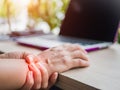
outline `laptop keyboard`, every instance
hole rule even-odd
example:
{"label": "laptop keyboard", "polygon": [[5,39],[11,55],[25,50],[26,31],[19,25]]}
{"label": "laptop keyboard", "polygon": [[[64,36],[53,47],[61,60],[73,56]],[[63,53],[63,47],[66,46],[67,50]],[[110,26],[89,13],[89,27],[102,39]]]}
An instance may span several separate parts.
{"label": "laptop keyboard", "polygon": [[35,36],[31,37],[24,37],[17,39],[17,42],[23,45],[26,45],[36,47],[42,49],[40,48],[45,49],[50,48],[56,46],[67,43],[71,43],[78,44],[82,46],[83,46],[83,48],[87,51],[97,50],[99,47],[99,49],[101,48],[105,48],[112,44],[113,43],[108,42],[104,42],[93,40],[80,39],[76,38],[67,37],[59,36],[61,37],[57,36],[51,36],[46,35],[42,36],[37,36],[33,37]]}
{"label": "laptop keyboard", "polygon": [[85,39],[81,39],[70,37],[59,36],[49,35],[44,35],[46,36],[40,36],[40,38],[43,37],[42,38],[54,41],[58,41],[65,42],[66,44],[66,42],[70,43],[74,43],[84,45],[89,45],[96,44],[103,43],[103,41],[89,40]]}

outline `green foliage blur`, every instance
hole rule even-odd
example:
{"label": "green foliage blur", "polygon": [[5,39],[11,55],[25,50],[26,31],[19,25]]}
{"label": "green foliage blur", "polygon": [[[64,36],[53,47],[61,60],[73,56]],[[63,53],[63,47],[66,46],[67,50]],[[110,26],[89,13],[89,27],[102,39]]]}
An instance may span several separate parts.
{"label": "green foliage blur", "polygon": [[[62,15],[64,15],[65,12],[68,6],[70,0],[37,0],[35,3],[34,0],[30,0],[30,2],[28,6],[28,14],[29,18],[35,21],[35,23],[42,21],[43,21],[47,22],[50,27],[51,31],[52,30],[56,27],[59,27],[63,18]],[[28,25],[29,27],[29,24]]]}
{"label": "green foliage blur", "polygon": [[17,15],[17,14],[20,10],[18,6],[20,5],[16,5],[12,0],[0,0],[0,17],[3,18],[7,18],[9,15],[9,17],[13,17]]}
{"label": "green foliage blur", "polygon": [[[28,21],[26,25],[26,28],[30,29],[31,27],[33,30],[36,25],[37,24],[42,21],[47,22],[50,28],[50,30],[54,30],[53,29],[60,26],[61,24],[62,19],[63,21],[64,15],[64,14],[68,6],[70,0],[29,0],[25,0],[26,2],[28,1],[28,4],[26,5],[28,16]],[[11,23],[10,19],[15,17],[16,18],[19,14],[21,10],[21,8],[17,2],[17,0],[16,1],[16,3],[13,2],[16,0],[0,0],[0,18],[6,19],[8,24],[10,28],[9,29],[11,28]],[[31,23],[32,20],[32,25]]]}

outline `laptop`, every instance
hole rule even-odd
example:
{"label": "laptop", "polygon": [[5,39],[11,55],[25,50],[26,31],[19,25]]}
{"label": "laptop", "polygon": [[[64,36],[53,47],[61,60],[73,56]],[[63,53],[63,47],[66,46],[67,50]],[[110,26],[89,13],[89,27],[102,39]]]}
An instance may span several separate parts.
{"label": "laptop", "polygon": [[43,35],[27,37],[24,37],[17,39],[17,42],[22,45],[25,45],[37,48],[44,49],[42,50],[46,49],[60,45],[66,43],[72,43],[81,45],[86,51],[93,51],[98,50],[109,47],[111,45],[115,42],[118,28],[119,20],[120,19],[119,14],[120,16],[119,12],[120,10],[118,2],[117,2],[114,0],[71,0],[68,8],[65,14],[65,17],[61,25],[60,29],[60,33],[58,36],[49,34],[47,35]]}

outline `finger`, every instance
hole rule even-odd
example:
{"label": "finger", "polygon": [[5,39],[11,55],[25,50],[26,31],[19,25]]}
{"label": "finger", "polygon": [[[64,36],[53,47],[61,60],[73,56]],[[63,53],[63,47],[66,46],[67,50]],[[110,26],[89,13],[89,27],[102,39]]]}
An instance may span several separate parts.
{"label": "finger", "polygon": [[27,55],[25,58],[25,59],[28,64],[33,63],[39,62],[38,61],[38,60],[37,56],[30,54],[31,55]]}
{"label": "finger", "polygon": [[79,50],[75,50],[77,51],[71,52],[71,56],[73,59],[78,58],[80,58],[87,61],[89,60],[88,57],[88,55],[84,53]]}
{"label": "finger", "polygon": [[25,52],[20,52],[16,51],[14,52],[10,52],[3,54],[0,55],[0,58],[4,58],[15,59],[25,59],[26,56],[30,54],[31,53]]}
{"label": "finger", "polygon": [[87,54],[87,52],[82,48],[83,47],[77,44],[65,44],[64,43],[63,48],[66,48],[66,50],[71,51],[81,50],[83,53]]}
{"label": "finger", "polygon": [[89,66],[89,61],[87,61],[80,59],[73,59],[72,61],[71,59],[71,64],[69,64],[73,67],[71,68],[81,67],[85,67]]}
{"label": "finger", "polygon": [[47,69],[43,66],[43,63],[42,65],[39,61],[39,63],[37,63],[37,65],[40,70],[42,75],[42,79],[41,88],[42,88],[44,89],[48,87],[48,78],[49,78]]}
{"label": "finger", "polygon": [[58,77],[58,73],[56,72],[54,72],[51,76],[49,80],[48,89],[49,90],[56,82]]}
{"label": "finger", "polygon": [[23,56],[22,54],[21,58],[25,59],[28,55],[32,55],[32,53],[27,52],[23,52]]}
{"label": "finger", "polygon": [[82,67],[86,67],[90,65],[89,61],[84,60],[80,59],[71,59],[73,60],[69,60],[69,64],[68,65],[69,69],[73,68]]}
{"label": "finger", "polygon": [[74,51],[79,50],[85,54],[87,54],[87,50],[86,52],[85,49],[81,46],[77,44],[73,44],[74,49],[75,47]]}
{"label": "finger", "polygon": [[21,59],[21,55],[22,56],[24,52],[7,52],[9,53],[2,54],[1,53],[0,58],[6,58],[13,59],[11,58],[16,59]]}
{"label": "finger", "polygon": [[41,87],[41,83],[42,79],[41,81],[42,77],[41,79],[41,73],[34,63],[32,63],[28,65],[29,69],[33,71],[34,81],[34,83],[33,88],[36,89],[40,89]]}
{"label": "finger", "polygon": [[32,88],[34,84],[33,73],[32,71],[29,71],[27,75],[25,85],[19,90],[31,90],[31,88]]}
{"label": "finger", "polygon": [[85,54],[89,53],[82,47],[84,46],[81,46],[77,44],[76,43],[76,47],[79,51],[80,50]]}

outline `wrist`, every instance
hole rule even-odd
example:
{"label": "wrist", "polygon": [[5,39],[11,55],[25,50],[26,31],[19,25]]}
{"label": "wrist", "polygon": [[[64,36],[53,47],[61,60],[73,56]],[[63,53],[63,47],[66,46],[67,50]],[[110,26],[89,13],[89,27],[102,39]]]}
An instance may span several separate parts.
{"label": "wrist", "polygon": [[45,67],[48,73],[48,74],[50,78],[51,74],[55,72],[53,69],[53,67],[49,60],[46,60],[45,57],[41,56],[29,55],[26,57],[26,62],[29,64],[34,63],[37,67],[37,63],[41,63],[43,67],[44,66]]}

